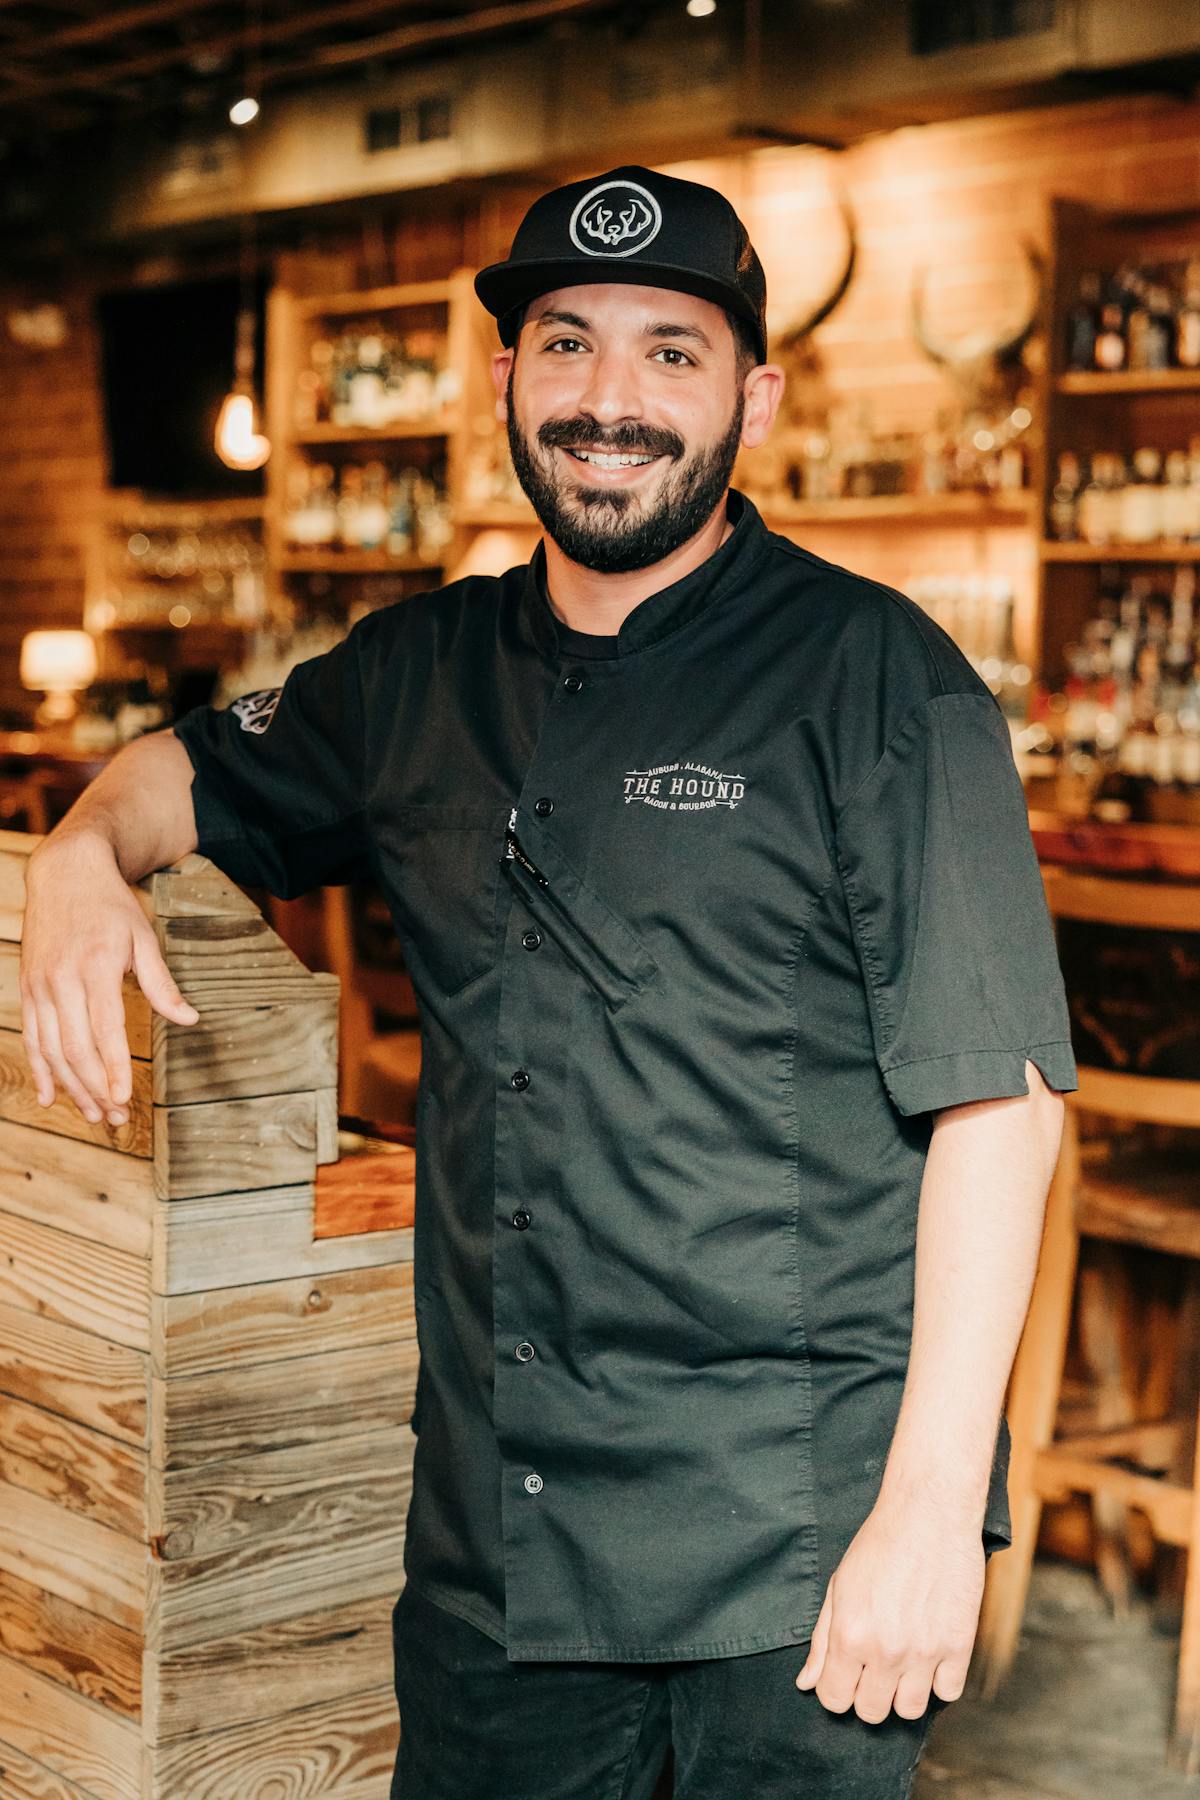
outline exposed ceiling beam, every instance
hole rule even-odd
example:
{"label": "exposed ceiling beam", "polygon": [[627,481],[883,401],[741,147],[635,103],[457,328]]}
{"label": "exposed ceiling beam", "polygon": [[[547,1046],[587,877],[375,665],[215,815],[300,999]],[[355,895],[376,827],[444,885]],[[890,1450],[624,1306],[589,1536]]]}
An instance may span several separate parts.
{"label": "exposed ceiling beam", "polygon": [[71,24],[36,34],[27,33],[21,41],[5,46],[5,55],[16,53],[34,60],[42,60],[63,49],[101,42],[125,32],[163,24],[207,4],[209,0],[146,0],[146,3],[119,10],[97,13]]}
{"label": "exposed ceiling beam", "polygon": [[[207,36],[192,42],[184,42],[117,61],[56,73],[29,71],[0,64],[0,75],[8,85],[0,87],[0,103],[42,98],[55,93],[101,90],[116,82],[143,77],[189,61],[201,49],[206,57],[220,56],[246,48],[248,34],[244,27],[219,37]],[[412,11],[423,0],[343,0],[342,4],[319,7],[265,22],[255,33],[255,45],[291,41],[312,31],[334,30],[382,12]],[[192,10],[196,0],[166,0],[181,12]],[[415,32],[436,31],[443,22],[437,20],[408,29]],[[270,78],[274,65],[265,65],[262,72],[264,82]],[[302,68],[309,59],[307,54],[298,66]]]}

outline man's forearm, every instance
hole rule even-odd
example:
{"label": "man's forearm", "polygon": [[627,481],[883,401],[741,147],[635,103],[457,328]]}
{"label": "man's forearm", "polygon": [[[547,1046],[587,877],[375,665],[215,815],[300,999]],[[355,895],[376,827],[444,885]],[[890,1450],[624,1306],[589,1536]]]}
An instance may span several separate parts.
{"label": "man's forearm", "polygon": [[31,867],[44,854],[69,837],[82,832],[102,838],[111,846],[124,879],[130,883],[196,849],[195,821],[191,796],[192,764],[182,744],[169,728],[146,735],[123,747],[91,782],[30,858]]}
{"label": "man's forearm", "polygon": [[1042,1236],[1045,1201],[1061,1138],[1063,1100],[1045,1085],[1034,1064],[1026,1062],[1029,1095],[948,1108],[937,1114],[926,1163],[918,1214],[913,1331],[908,1376],[877,1503],[944,1507],[948,1519],[983,1518],[1001,1407],[1028,1308]]}

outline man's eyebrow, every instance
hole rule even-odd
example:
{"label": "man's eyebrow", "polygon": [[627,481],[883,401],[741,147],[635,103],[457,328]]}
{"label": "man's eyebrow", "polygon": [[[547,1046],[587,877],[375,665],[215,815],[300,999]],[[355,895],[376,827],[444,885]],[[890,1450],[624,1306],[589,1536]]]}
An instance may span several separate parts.
{"label": "man's eyebrow", "polygon": [[695,342],[710,350],[713,348],[711,341],[705,332],[700,327],[679,323],[659,322],[646,327],[646,336],[681,338]]}
{"label": "man's eyebrow", "polygon": [[547,309],[534,320],[534,324],[556,323],[572,326],[578,329],[585,330],[590,329],[589,322],[581,316],[568,311]]}

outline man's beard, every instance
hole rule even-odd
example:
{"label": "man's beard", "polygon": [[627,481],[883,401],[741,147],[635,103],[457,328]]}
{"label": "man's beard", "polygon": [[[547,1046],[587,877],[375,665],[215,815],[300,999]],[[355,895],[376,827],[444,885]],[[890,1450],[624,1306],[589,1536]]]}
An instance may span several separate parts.
{"label": "man's beard", "polygon": [[729,484],[740,443],[745,400],[740,392],[729,427],[719,440],[683,461],[685,446],[676,432],[630,421],[607,431],[585,418],[546,421],[535,434],[543,452],[561,448],[595,448],[611,453],[663,454],[678,464],[665,478],[649,511],[633,489],[586,486],[586,465],[580,465],[580,478],[557,477],[537,454],[516,422],[511,367],[507,387],[507,435],[515,473],[544,529],[568,558],[582,566],[608,575],[637,570],[661,561],[694,536],[710,517]]}

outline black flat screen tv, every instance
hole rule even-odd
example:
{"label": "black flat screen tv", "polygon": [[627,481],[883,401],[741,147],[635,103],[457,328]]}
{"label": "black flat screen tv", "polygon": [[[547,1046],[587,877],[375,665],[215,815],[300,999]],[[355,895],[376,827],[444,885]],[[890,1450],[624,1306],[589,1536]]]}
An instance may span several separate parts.
{"label": "black flat screen tv", "polygon": [[[252,497],[264,493],[265,471],[231,471],[217,455],[212,443],[220,404],[232,383],[240,287],[236,277],[225,276],[103,294],[97,300],[102,385],[110,487],[143,489],[149,495],[190,499]],[[256,384],[261,409],[266,277],[256,283],[254,294],[257,328]]]}

